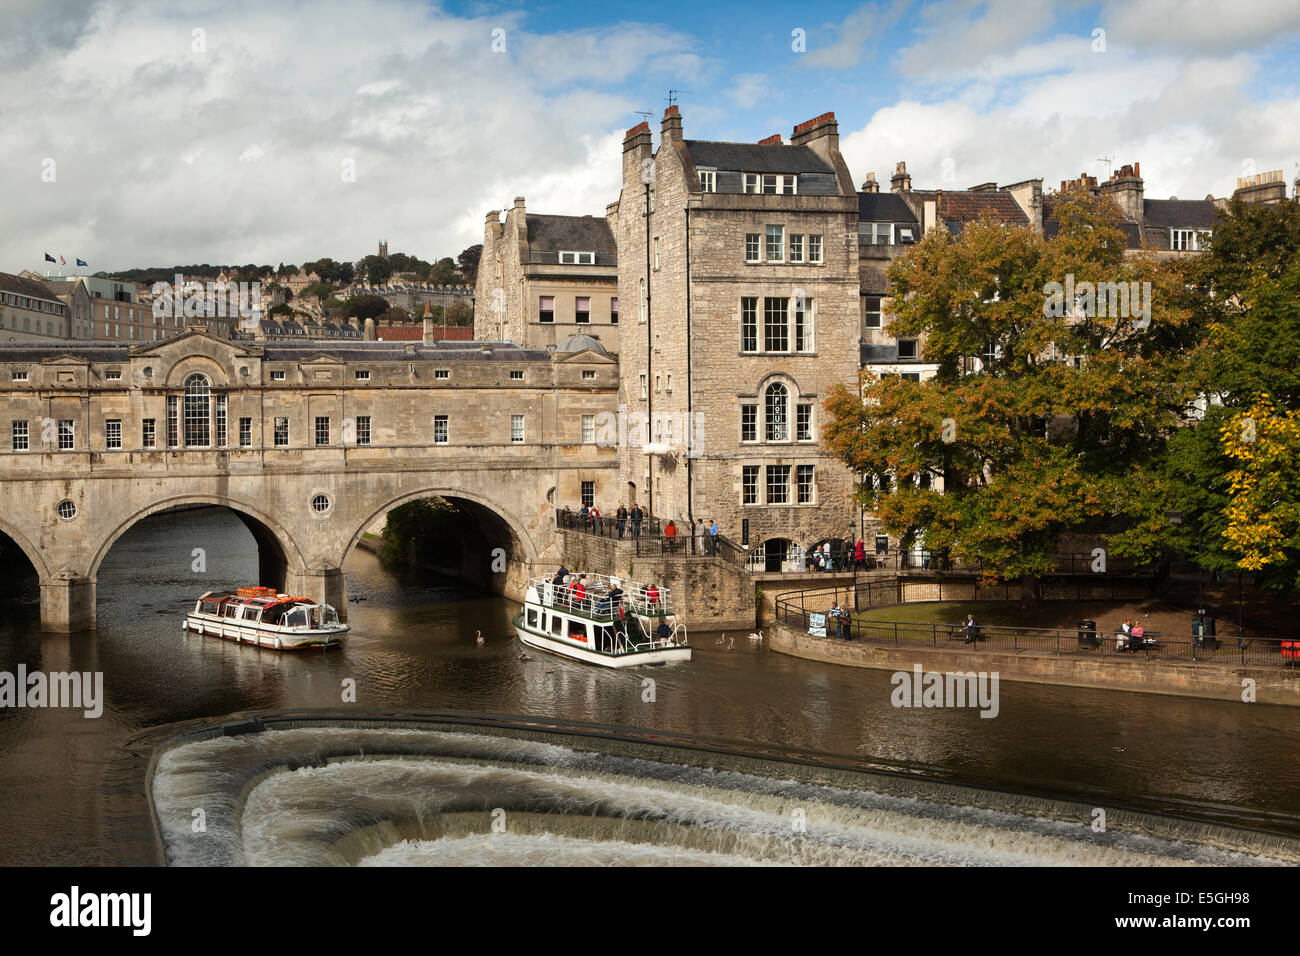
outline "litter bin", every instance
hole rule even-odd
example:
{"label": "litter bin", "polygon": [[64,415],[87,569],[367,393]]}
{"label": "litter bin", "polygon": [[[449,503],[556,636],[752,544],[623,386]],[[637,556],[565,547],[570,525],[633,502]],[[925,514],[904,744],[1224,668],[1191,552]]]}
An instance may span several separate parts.
{"label": "litter bin", "polygon": [[1101,642],[1097,635],[1097,628],[1095,620],[1083,620],[1078,623],[1078,633],[1077,638],[1079,647],[1085,649],[1094,649],[1100,646]]}
{"label": "litter bin", "polygon": [[1195,647],[1213,650],[1217,648],[1216,629],[1216,619],[1208,616],[1198,616],[1193,619],[1193,634]]}

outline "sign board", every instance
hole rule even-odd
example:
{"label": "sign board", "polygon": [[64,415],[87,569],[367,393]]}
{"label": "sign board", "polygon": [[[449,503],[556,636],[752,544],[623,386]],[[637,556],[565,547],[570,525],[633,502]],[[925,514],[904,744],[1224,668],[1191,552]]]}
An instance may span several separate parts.
{"label": "sign board", "polygon": [[826,614],[813,613],[809,615],[809,629],[808,633],[813,636],[822,637],[826,637]]}

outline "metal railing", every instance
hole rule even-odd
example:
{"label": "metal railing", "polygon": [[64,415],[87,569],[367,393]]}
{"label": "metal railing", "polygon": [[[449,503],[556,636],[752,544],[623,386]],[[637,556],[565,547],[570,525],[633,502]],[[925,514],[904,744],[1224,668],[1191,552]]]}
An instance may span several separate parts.
{"label": "metal railing", "polygon": [[[824,549],[815,547],[806,551],[797,545],[787,548],[782,556],[782,573],[802,573],[824,571],[831,573],[850,573],[856,571],[933,571],[978,573],[983,570],[983,562],[964,560],[946,551],[937,551],[891,548],[882,551],[867,547],[859,559],[855,546],[841,539],[841,543],[832,542],[828,557]],[[1063,552],[1054,555],[1054,567],[1048,574],[1075,576],[1155,576],[1161,572],[1160,564],[1138,565],[1127,559],[1109,556],[1102,565],[1091,552]],[[761,546],[750,552],[747,561],[751,571],[765,571],[767,560],[766,550]],[[823,556],[819,562],[816,554],[820,550]]]}
{"label": "metal railing", "polygon": [[847,609],[916,603],[933,603],[943,600],[1007,600],[1012,591],[1018,596],[1018,585],[980,586],[975,582],[977,596],[966,595],[905,601],[907,590],[938,587],[937,582],[920,585],[911,579],[899,579],[791,592],[776,596],[776,619],[807,633],[814,615],[825,615],[826,639],[852,641],[874,646],[948,648],[965,647],[971,650],[1026,651],[1065,656],[1117,660],[1139,657],[1150,660],[1284,667],[1300,667],[1300,641],[1265,638],[1204,638],[1196,635],[1146,631],[1141,649],[1120,651],[1120,621],[1096,621],[1095,630],[1081,627],[1045,628],[976,624],[973,638],[965,623],[922,623],[873,620],[847,615],[836,617],[829,613],[836,604]]}
{"label": "metal railing", "polygon": [[674,524],[674,534],[668,536],[665,532],[670,520],[646,514],[638,524],[629,519],[624,521],[605,515],[597,517],[565,509],[556,509],[556,527],[617,540],[633,541],[637,557],[714,557],[744,568],[750,552],[723,535],[695,535],[685,523]]}

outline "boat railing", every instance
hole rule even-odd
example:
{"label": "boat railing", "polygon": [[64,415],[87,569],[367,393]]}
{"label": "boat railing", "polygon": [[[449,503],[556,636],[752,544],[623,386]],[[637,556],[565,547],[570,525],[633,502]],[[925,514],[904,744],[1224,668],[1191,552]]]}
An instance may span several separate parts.
{"label": "boat railing", "polygon": [[[616,588],[622,592],[622,605],[627,613],[649,617],[672,616],[676,613],[673,609],[670,590],[665,587],[624,580],[616,576],[589,573],[584,575],[568,575],[563,584],[557,584],[553,578],[539,577],[532,579],[530,583],[544,606],[564,611],[569,611],[600,621],[611,621],[617,616],[618,610],[615,602],[610,600],[610,595]],[[582,585],[580,590],[575,587],[581,579]]]}

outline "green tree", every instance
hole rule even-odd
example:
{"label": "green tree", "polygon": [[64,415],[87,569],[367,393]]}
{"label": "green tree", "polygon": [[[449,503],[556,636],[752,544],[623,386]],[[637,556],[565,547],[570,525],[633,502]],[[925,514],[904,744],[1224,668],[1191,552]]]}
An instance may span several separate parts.
{"label": "green tree", "polygon": [[378,317],[388,310],[389,304],[384,298],[372,295],[361,295],[348,300],[347,311],[348,316],[362,319]]}
{"label": "green tree", "polygon": [[[1176,267],[1145,256],[1127,259],[1113,209],[1078,195],[1058,206],[1061,232],[1051,240],[989,219],[966,225],[959,239],[935,229],[890,269],[894,311],[890,335],[924,337],[924,357],[939,368],[935,377],[923,383],[866,373],[859,392],[836,386],[827,402],[826,446],[859,476],[893,476],[863,485],[859,496],[906,545],[922,539],[927,548],[982,562],[986,575],[1013,578],[1050,572],[1061,533],[1093,527],[1122,513],[1126,497],[1144,485],[1143,463],[1162,451],[1192,396],[1184,350],[1194,326],[1178,295],[1182,282]],[[1151,283],[1149,326],[1142,318],[1064,301],[1064,287],[1081,283]]]}
{"label": "green tree", "polygon": [[455,302],[443,311],[443,323],[450,326],[473,326],[473,308],[464,302]]}
{"label": "green tree", "polygon": [[469,284],[475,284],[483,247],[482,244],[474,244],[462,251],[457,258],[457,265],[460,272]]}

